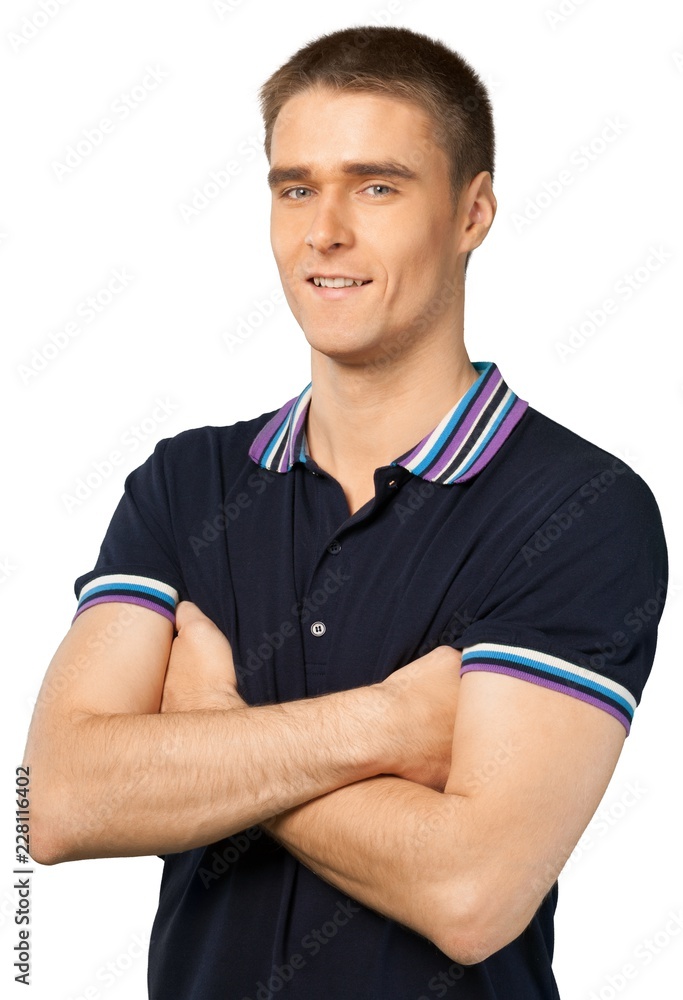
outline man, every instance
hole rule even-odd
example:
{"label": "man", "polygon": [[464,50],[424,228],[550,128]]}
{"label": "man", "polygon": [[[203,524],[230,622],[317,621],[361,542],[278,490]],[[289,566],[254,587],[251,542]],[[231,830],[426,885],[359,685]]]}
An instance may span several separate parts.
{"label": "man", "polygon": [[[450,995],[471,1000],[532,1000],[558,997],[551,966],[557,877],[605,792],[652,664],[666,585],[666,551],[657,505],[645,483],[622,462],[540,414],[508,388],[494,363],[470,363],[463,341],[464,276],[469,255],[486,238],[495,214],[492,113],[485,89],[467,63],[440,43],[406,29],[369,28],[324,35],[296,53],[261,89],[272,201],[271,241],[287,300],[311,347],[311,381],[299,396],[267,414],[226,427],[195,428],[165,440],[129,479],[93,570],[77,579],[78,614],[50,666],[37,703],[26,754],[32,777],[32,854],[45,864],[88,857],[160,854],[165,862],[149,960],[149,995],[157,1000],[303,998],[414,1000]],[[658,611],[644,618],[633,613],[650,599]]]}

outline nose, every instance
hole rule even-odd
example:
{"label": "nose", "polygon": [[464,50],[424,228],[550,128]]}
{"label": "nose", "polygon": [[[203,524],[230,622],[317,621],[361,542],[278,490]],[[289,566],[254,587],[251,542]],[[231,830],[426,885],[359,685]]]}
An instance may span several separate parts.
{"label": "nose", "polygon": [[349,245],[352,241],[352,234],[349,220],[342,206],[339,197],[319,195],[313,217],[305,239],[307,245],[321,252],[325,252],[341,245]]}

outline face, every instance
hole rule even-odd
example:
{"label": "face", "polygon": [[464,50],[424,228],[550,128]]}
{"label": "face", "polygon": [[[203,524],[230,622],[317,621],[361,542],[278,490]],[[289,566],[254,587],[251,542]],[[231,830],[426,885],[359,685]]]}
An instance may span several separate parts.
{"label": "face", "polygon": [[[425,339],[447,336],[453,326],[455,274],[463,267],[465,253],[481,242],[492,218],[476,224],[473,191],[489,174],[479,174],[460,198],[457,213],[452,204],[446,154],[429,139],[430,119],[416,104],[373,93],[342,93],[314,87],[289,99],[280,111],[273,130],[269,180],[272,189],[271,242],[287,301],[314,351],[351,364],[366,364],[387,355],[396,357]],[[318,287],[313,279],[318,276],[361,281],[344,287]]]}

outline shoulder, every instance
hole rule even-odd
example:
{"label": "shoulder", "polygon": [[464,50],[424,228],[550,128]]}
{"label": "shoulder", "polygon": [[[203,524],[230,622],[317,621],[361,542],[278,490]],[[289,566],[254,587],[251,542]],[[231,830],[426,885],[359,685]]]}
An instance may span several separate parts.
{"label": "shoulder", "polygon": [[249,455],[250,446],[262,429],[278,410],[272,410],[249,419],[240,420],[228,425],[209,425],[184,429],[174,435],[159,440],[148,457],[129,473],[125,482],[125,493],[131,496],[136,503],[145,503],[158,511],[166,509],[171,517],[189,516],[193,510],[202,509],[207,504],[216,503],[231,491],[240,489],[255,476],[267,475]]}
{"label": "shoulder", "polygon": [[252,418],[240,420],[228,425],[208,425],[185,429],[172,436],[159,441],[152,457],[167,474],[172,474],[174,470],[192,468],[198,471],[202,465],[217,463],[236,472],[240,466],[254,465],[248,454],[253,441],[270,419],[278,412],[277,408]]}
{"label": "shoulder", "polygon": [[621,461],[616,456],[529,405],[518,429],[519,433],[512,436],[511,441],[519,453],[517,459],[530,464],[536,472],[547,472],[552,475],[589,474],[594,470],[610,466]]}
{"label": "shoulder", "polygon": [[608,508],[637,520],[642,516],[659,518],[659,510],[651,489],[641,476],[622,459],[530,406],[509,440],[506,461],[507,475],[514,478],[516,491],[545,501],[547,509],[564,504],[572,498],[590,506],[603,497],[602,509]]}

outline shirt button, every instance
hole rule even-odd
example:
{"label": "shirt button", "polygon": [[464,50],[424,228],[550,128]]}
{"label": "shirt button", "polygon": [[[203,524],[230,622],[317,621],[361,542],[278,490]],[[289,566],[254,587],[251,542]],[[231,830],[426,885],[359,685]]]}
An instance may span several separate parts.
{"label": "shirt button", "polygon": [[397,482],[394,478],[388,482],[388,487],[393,488],[397,487]]}
{"label": "shirt button", "polygon": [[338,540],[335,539],[328,547],[328,551],[332,554],[338,554],[341,550],[341,545]]}
{"label": "shirt button", "polygon": [[322,636],[326,632],[326,628],[325,624],[321,621],[317,621],[312,624],[310,628],[311,632],[314,636]]}

